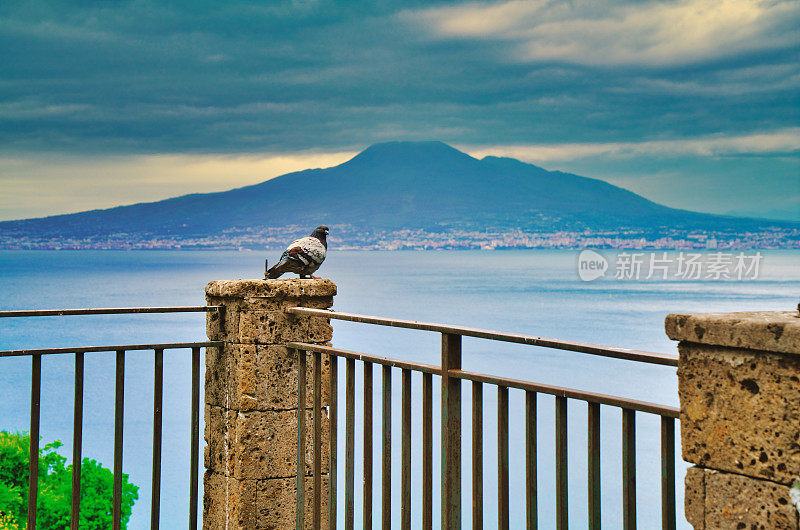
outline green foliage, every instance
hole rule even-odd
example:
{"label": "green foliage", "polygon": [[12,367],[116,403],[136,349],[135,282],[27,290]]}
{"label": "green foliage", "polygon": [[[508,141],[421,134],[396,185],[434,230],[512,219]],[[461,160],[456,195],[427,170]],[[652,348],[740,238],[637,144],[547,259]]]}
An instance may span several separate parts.
{"label": "green foliage", "polygon": [[[25,529],[27,516],[29,450],[30,436],[25,433],[11,433],[0,430],[0,529]],[[39,474],[37,508],[37,527],[43,529],[60,529],[70,528],[72,465],[66,466],[66,459],[56,451],[63,443],[56,441],[39,448]],[[113,472],[94,460],[84,457],[81,467],[80,529],[103,530],[112,527]],[[123,474],[122,487],[122,528],[126,527],[130,517],[133,505],[138,498],[138,487],[128,482],[128,475]]]}

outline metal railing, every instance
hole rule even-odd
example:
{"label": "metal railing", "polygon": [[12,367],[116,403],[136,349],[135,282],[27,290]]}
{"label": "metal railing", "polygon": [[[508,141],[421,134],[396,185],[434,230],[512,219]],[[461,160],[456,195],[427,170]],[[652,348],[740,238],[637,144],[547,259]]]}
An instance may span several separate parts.
{"label": "metal railing", "polygon": [[567,399],[585,401],[588,409],[587,477],[589,529],[599,529],[601,520],[600,433],[600,406],[610,406],[622,409],[622,508],[624,529],[636,528],[636,493],[635,412],[658,415],[661,420],[661,509],[662,529],[670,530],[676,527],[675,490],[675,419],[679,417],[679,408],[603,394],[466,371],[461,366],[462,336],[539,346],[668,366],[677,367],[677,356],[472,328],[350,314],[318,309],[295,307],[286,310],[294,314],[442,333],[441,365],[425,364],[301,342],[288,343],[298,353],[298,411],[297,528],[305,528],[305,465],[306,421],[302,410],[306,402],[306,352],[313,354],[313,414],[312,515],[314,528],[319,528],[321,520],[322,383],[322,355],[330,355],[329,396],[329,473],[328,526],[337,528],[338,424],[338,357],[346,359],[344,520],[346,529],[354,529],[355,397],[355,361],[364,362],[363,392],[363,528],[372,528],[372,420],[373,364],[383,366],[381,516],[385,529],[391,524],[391,396],[392,368],[401,369],[401,528],[411,527],[411,373],[422,373],[422,527],[430,530],[433,523],[433,446],[433,376],[441,377],[441,527],[449,529],[461,528],[461,444],[461,382],[472,381],[472,528],[483,528],[483,384],[497,387],[498,528],[509,528],[509,388],[525,392],[525,516],[527,528],[538,528],[537,470],[537,394],[555,395],[555,440],[556,528],[564,530],[568,525]]}
{"label": "metal railing", "polygon": [[[94,352],[115,352],[114,460],[113,469],[112,530],[121,529],[121,519],[123,467],[123,427],[125,364],[126,353],[131,351],[154,350],[153,457],[152,468],[151,529],[159,528],[161,484],[163,374],[163,354],[165,350],[192,349],[191,400],[191,423],[189,527],[193,530],[197,528],[199,468],[200,348],[220,346],[222,342],[206,341],[205,342],[137,344],[0,351],[0,358],[27,356],[31,357],[31,400],[27,529],[35,530],[38,489],[40,408],[42,356],[56,354],[75,354],[73,417],[72,477],[70,530],[78,530],[80,518],[80,497],[83,428],[84,354]],[[79,315],[108,315],[154,313],[175,313],[219,311],[222,306],[182,306],[178,307],[151,307],[1,311],[0,318]]]}

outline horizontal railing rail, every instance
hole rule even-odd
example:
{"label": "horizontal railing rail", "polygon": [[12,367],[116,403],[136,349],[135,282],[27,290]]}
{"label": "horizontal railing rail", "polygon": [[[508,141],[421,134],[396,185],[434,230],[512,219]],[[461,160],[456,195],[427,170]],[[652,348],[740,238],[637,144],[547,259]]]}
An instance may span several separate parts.
{"label": "horizontal railing rail", "polygon": [[184,306],[162,307],[140,307],[118,308],[97,308],[75,309],[33,310],[20,310],[0,311],[0,318],[21,317],[50,316],[100,315],[133,314],[164,313],[210,312],[222,310],[222,306],[209,305],[207,306]]}
{"label": "horizontal railing rail", "polygon": [[[680,408],[616,396],[583,391],[566,387],[562,387],[460,370],[449,370],[448,375],[454,378],[490,384],[551,395],[581,400],[588,402],[624,408],[679,419]],[[403,370],[407,369],[423,373],[441,376],[444,372],[440,366],[414,362],[385,357],[316,344],[291,342],[287,346],[303,351],[325,353],[339,357],[351,359],[397,368]]]}
{"label": "horizontal railing rail", "polygon": [[[120,530],[122,526],[123,440],[124,382],[126,352],[152,350],[154,356],[153,450],[151,496],[151,528],[159,529],[161,488],[163,377],[163,355],[166,350],[191,350],[190,474],[189,481],[189,529],[196,530],[198,526],[200,400],[200,354],[202,348],[220,347],[223,342],[214,341],[143,344],[123,344],[100,346],[84,346],[0,351],[0,358],[31,357],[31,386],[30,431],[27,525],[28,530],[35,530],[37,525],[36,510],[38,495],[40,413],[42,356],[54,354],[75,354],[73,416],[72,476],[70,530],[78,530],[80,521],[82,445],[84,396],[84,354],[92,352],[115,352],[115,364],[113,492],[111,502],[112,530]],[[175,306],[171,307],[144,307],[0,311],[1,318],[53,316],[209,312],[222,310],[223,306]]]}
{"label": "horizontal railing rail", "polygon": [[678,356],[623,348],[605,346],[581,342],[541,337],[537,336],[502,332],[462,326],[455,326],[415,321],[371,316],[339,312],[330,310],[299,307],[293,307],[286,310],[289,314],[315,316],[346,321],[451,334],[484,339],[530,345],[635,361],[661,365],[678,367]]}
{"label": "horizontal railing rail", "polygon": [[[328,527],[337,528],[338,424],[338,357],[345,358],[345,464],[344,521],[346,530],[355,529],[355,362],[363,362],[363,490],[361,527],[372,528],[373,462],[373,366],[382,365],[381,517],[384,528],[391,526],[392,473],[392,368],[401,370],[401,529],[411,527],[411,384],[413,371],[422,375],[422,528],[432,529],[433,491],[432,487],[433,415],[432,382],[434,375],[441,379],[441,528],[461,528],[461,391],[464,380],[472,382],[472,528],[483,528],[483,385],[493,385],[497,391],[497,517],[496,528],[509,529],[509,389],[522,390],[525,396],[525,527],[538,528],[537,427],[537,394],[555,396],[555,451],[556,529],[568,529],[568,398],[587,403],[587,509],[589,529],[601,528],[600,406],[611,406],[622,411],[622,510],[624,530],[636,529],[636,412],[658,415],[661,421],[661,518],[663,530],[676,529],[675,484],[675,419],[679,418],[679,408],[643,401],[467,371],[461,367],[462,336],[546,347],[675,367],[677,356],[464,327],[360,315],[325,310],[296,307],[287,309],[287,313],[442,333],[441,365],[426,364],[302,342],[287,343],[298,354],[298,456],[306,453],[306,356],[312,354],[313,413],[312,418],[312,527],[318,528],[322,520],[322,423],[326,416],[329,423]],[[297,529],[305,528],[305,458],[297,457]],[[321,402],[323,356],[329,356],[329,403],[325,412]]]}
{"label": "horizontal railing rail", "polygon": [[111,352],[119,350],[131,351],[142,350],[169,349],[179,349],[211,347],[219,347],[223,343],[219,341],[206,341],[202,342],[171,343],[151,344],[129,344],[121,345],[66,347],[42,349],[12,350],[0,351],[0,358],[7,357],[59,354],[101,352]]}

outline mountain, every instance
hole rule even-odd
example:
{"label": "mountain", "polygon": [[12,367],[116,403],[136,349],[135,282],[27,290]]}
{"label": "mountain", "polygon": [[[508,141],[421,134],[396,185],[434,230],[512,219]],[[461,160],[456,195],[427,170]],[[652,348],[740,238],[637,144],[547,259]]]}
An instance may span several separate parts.
{"label": "mountain", "polygon": [[799,227],[798,223],[774,222],[697,213],[665,207],[603,181],[545,169],[510,158],[486,157],[478,160],[441,142],[393,142],[373,145],[343,164],[325,169],[312,169],[286,174],[255,185],[218,193],[192,194],[156,202],[26,220],[0,222],[0,237],[96,237],[113,234],[140,236],[196,237],[256,228],[298,225],[305,231],[319,224],[348,225],[355,231],[418,229],[435,232],[457,229],[521,229],[531,231],[580,230],[652,230],[662,227],[671,229],[736,231],[776,225]]}

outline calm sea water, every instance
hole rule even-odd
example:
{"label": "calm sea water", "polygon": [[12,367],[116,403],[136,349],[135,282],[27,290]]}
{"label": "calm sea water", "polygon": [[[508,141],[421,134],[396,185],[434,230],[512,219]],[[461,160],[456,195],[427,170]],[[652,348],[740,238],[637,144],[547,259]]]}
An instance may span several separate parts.
{"label": "calm sea water", "polygon": [[[340,287],[334,308],[344,311],[457,324],[670,353],[677,351],[662,329],[665,316],[671,312],[715,312],[749,310],[787,310],[797,306],[800,281],[800,251],[766,251],[759,279],[751,281],[580,281],[576,273],[577,251],[531,251],[495,252],[330,252],[321,272]],[[264,254],[248,252],[39,252],[0,251],[0,309],[183,305],[204,304],[203,289],[208,280],[262,277]],[[675,369],[525,346],[465,339],[463,359],[465,369],[677,405]],[[177,314],[10,319],[0,320],[0,349],[205,340],[204,316]],[[181,528],[187,525],[189,453],[189,366],[187,350],[165,353],[165,381],[162,527]],[[125,407],[125,471],[140,489],[130,528],[148,528],[152,429],[152,352],[131,352],[127,357]],[[113,354],[99,353],[86,356],[84,454],[111,466],[113,459]],[[334,343],[339,347],[432,363],[439,362],[439,337],[432,333],[335,322]],[[45,441],[62,440],[69,456],[72,440],[73,358],[66,356],[46,356],[43,363],[41,435]],[[638,520],[640,528],[659,528],[659,419],[637,414]],[[605,406],[602,410],[603,526],[621,527],[620,412]],[[0,359],[0,429],[27,430],[29,417],[30,359]],[[586,526],[586,411],[583,402],[569,403],[570,522],[577,528]],[[539,396],[539,515],[542,529],[554,526],[553,398]],[[511,527],[524,526],[523,393],[511,390]],[[496,393],[489,387],[484,392],[485,523],[490,527],[496,518]],[[413,492],[415,518],[420,512],[419,409],[414,411]],[[395,405],[393,442],[395,494],[392,505],[399,519],[400,416]],[[470,437],[464,436],[464,521],[469,521]],[[380,440],[380,387],[375,392],[375,440]],[[682,462],[677,467],[679,521],[688,528],[682,517]],[[464,386],[464,428],[469,429],[470,387]],[[416,407],[422,382],[415,374],[413,385]],[[399,374],[395,374],[394,403],[399,404]],[[362,373],[358,368],[356,385],[360,388]]]}

